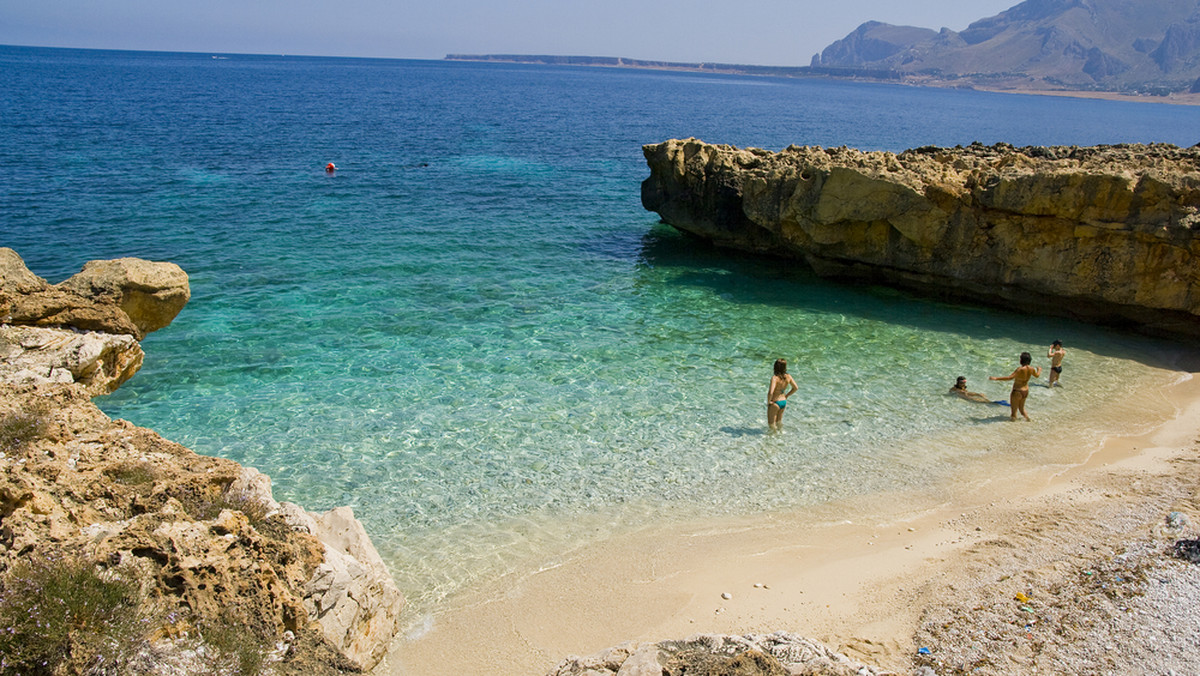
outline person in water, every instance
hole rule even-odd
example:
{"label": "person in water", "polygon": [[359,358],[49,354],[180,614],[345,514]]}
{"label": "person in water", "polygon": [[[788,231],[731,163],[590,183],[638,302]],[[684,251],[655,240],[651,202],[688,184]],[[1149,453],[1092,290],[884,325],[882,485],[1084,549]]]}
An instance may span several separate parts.
{"label": "person in water", "polygon": [[1020,366],[1008,376],[990,376],[988,380],[1001,381],[1014,381],[1010,397],[1011,419],[1016,422],[1018,411],[1027,421],[1031,420],[1025,410],[1025,405],[1029,392],[1029,382],[1031,378],[1038,378],[1041,374],[1041,369],[1031,365],[1032,357],[1028,351],[1020,354]]}
{"label": "person in water", "polygon": [[787,372],[787,361],[783,359],[778,359],[774,362],[773,375],[770,381],[767,398],[767,420],[769,429],[774,430],[781,429],[782,418],[787,402],[787,398],[797,391],[798,387],[794,379]]}
{"label": "person in water", "polygon": [[969,391],[967,388],[967,381],[965,377],[959,376],[956,381],[955,385],[950,388],[949,393],[960,397],[967,400],[983,403],[994,403],[981,393]]}
{"label": "person in water", "polygon": [[1048,387],[1060,386],[1059,379],[1062,372],[1062,364],[1065,354],[1061,340],[1054,340],[1048,351],[1047,356],[1051,361],[1050,370],[1048,377]]}

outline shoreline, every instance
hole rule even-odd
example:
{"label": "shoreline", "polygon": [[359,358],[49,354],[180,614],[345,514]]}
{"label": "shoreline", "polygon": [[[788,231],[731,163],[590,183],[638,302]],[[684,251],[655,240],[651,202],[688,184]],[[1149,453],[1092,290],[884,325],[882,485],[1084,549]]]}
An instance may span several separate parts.
{"label": "shoreline", "polygon": [[[1070,561],[1079,547],[1095,551],[1111,547],[1106,541],[1121,533],[1101,519],[1063,515],[1077,509],[1092,514],[1136,513],[1127,532],[1139,532],[1165,515],[1157,504],[1171,496],[1148,499],[1155,487],[1143,485],[1135,496],[1121,490],[1129,476],[1166,471],[1170,485],[1200,483],[1188,467],[1171,466],[1172,459],[1195,456],[1200,410],[1200,373],[1190,372],[1190,377],[1163,389],[1176,414],[1147,432],[1107,436],[1082,462],[1068,467],[1046,466],[960,497],[895,500],[898,496],[876,496],[866,505],[825,505],[817,513],[761,515],[686,525],[649,526],[635,533],[590,544],[560,561],[465,592],[433,617],[418,635],[398,639],[387,659],[372,673],[381,676],[451,673],[544,674],[569,655],[587,655],[624,642],[681,639],[699,633],[745,634],[787,631],[817,640],[855,659],[887,669],[912,669],[916,655],[915,639],[925,617],[947,609],[992,570],[1006,570],[1010,580],[1029,572],[1028,561]],[[1066,520],[1071,534],[1060,540],[1035,539],[1019,548],[995,544],[1028,540],[1027,533],[1053,530]],[[888,514],[890,506],[906,504],[904,512]],[[1200,513],[1191,513],[1192,523],[1200,523]]]}
{"label": "shoreline", "polygon": [[773,77],[791,79],[808,79],[885,84],[937,89],[961,89],[1004,94],[1017,94],[1174,105],[1200,105],[1200,93],[1176,92],[1165,95],[1140,95],[1109,91],[996,87],[976,82],[951,80],[947,81],[880,77],[869,73],[841,75],[806,66],[759,66],[742,64],[670,62],[613,57],[560,56],[542,55],[453,55],[444,56],[443,61],[459,62],[537,65],[695,73],[744,77]]}
{"label": "shoreline", "polygon": [[[1116,92],[1073,90],[1009,89],[972,86],[973,90],[1003,94],[1019,94],[1035,96],[1046,96],[1140,103],[1194,106],[1200,105],[1200,93],[1173,93],[1165,96],[1135,95]],[[945,86],[914,84],[914,86],[925,86],[935,88],[956,88],[951,86]]]}

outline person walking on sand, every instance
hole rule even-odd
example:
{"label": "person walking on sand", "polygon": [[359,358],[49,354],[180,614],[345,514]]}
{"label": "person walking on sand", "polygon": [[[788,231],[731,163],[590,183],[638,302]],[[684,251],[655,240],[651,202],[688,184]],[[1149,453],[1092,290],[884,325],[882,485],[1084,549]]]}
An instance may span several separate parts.
{"label": "person walking on sand", "polygon": [[999,381],[1014,381],[1010,397],[1011,420],[1016,421],[1018,412],[1028,421],[1032,419],[1025,412],[1025,405],[1029,392],[1029,382],[1031,378],[1038,378],[1041,374],[1041,369],[1031,365],[1032,357],[1028,351],[1020,354],[1020,366],[1008,376],[990,376],[988,380]]}
{"label": "person walking on sand", "polygon": [[782,417],[787,403],[787,398],[797,391],[798,387],[792,376],[787,373],[787,361],[783,359],[778,359],[774,362],[773,375],[770,381],[767,398],[767,419],[769,430],[781,430]]}
{"label": "person walking on sand", "polygon": [[1063,349],[1061,340],[1054,340],[1048,351],[1047,356],[1051,361],[1050,370],[1048,377],[1048,387],[1061,386],[1059,382],[1059,378],[1062,372],[1062,363],[1065,356],[1065,350]]}

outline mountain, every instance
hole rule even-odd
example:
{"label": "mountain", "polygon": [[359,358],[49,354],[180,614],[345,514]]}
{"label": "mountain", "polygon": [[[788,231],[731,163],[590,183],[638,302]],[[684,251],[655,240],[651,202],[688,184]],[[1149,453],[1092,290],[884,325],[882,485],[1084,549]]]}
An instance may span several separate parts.
{"label": "mountain", "polygon": [[1153,93],[1200,92],[1200,0],[1027,0],[995,16],[976,21],[961,32],[867,22],[842,39],[833,43],[812,58],[812,67],[892,71],[905,81],[1009,89],[1058,89]]}

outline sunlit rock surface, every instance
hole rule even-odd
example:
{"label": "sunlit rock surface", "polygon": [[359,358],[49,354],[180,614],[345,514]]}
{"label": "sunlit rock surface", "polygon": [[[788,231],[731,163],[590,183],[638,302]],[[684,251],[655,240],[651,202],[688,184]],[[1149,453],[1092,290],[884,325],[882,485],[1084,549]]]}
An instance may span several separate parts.
{"label": "sunlit rock surface", "polygon": [[1157,144],[1089,147],[1014,147],[1006,145],[915,149],[898,153],[792,146],[778,153],[717,145],[688,138],[643,147],[651,173],[642,186],[642,204],[676,228],[725,247],[803,260],[822,276],[880,282],[940,296],[986,302],[1028,312],[1063,315],[1163,334],[1200,336],[1200,149]]}

